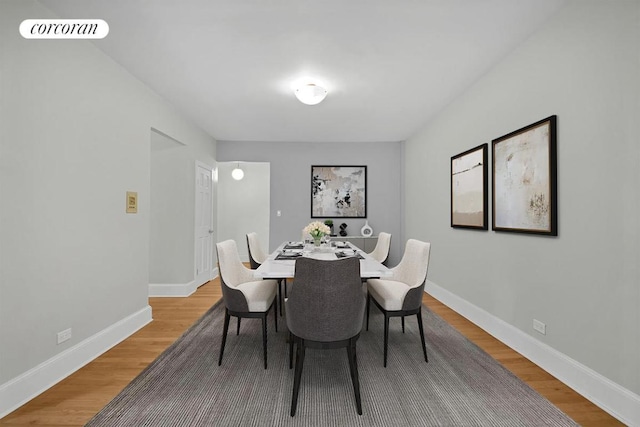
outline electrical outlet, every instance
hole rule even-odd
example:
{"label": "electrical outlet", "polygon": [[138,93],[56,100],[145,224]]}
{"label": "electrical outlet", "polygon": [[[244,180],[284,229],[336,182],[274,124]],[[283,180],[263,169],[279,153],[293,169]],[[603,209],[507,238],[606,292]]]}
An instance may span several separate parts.
{"label": "electrical outlet", "polygon": [[543,323],[535,319],[533,319],[533,329],[541,334],[546,335],[546,325]]}
{"label": "electrical outlet", "polygon": [[68,329],[67,329],[57,333],[57,344],[60,344],[72,338],[72,329],[70,328]]}

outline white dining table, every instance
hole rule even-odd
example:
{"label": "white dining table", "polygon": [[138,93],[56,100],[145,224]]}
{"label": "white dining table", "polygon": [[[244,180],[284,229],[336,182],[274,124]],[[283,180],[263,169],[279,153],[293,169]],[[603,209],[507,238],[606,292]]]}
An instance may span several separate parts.
{"label": "white dining table", "polygon": [[[332,241],[330,245],[324,244],[319,247],[307,244],[301,249],[285,249],[286,246],[295,246],[295,242],[284,242],[273,252],[266,259],[254,272],[255,277],[261,279],[281,279],[294,278],[295,268],[295,260],[300,257],[307,257],[316,259],[331,260],[340,259],[335,253],[342,253],[347,256],[361,256],[360,263],[361,276],[363,279],[376,278],[382,278],[391,276],[391,270],[354,245],[349,242]],[[279,256],[300,253],[301,255],[284,259],[277,259]]]}

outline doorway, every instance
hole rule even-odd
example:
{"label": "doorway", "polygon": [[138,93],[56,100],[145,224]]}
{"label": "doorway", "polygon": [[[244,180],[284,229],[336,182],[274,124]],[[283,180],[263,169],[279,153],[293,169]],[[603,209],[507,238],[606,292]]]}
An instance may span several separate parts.
{"label": "doorway", "polygon": [[214,274],[213,241],[213,203],[215,195],[211,177],[213,166],[194,160],[187,146],[160,131],[151,128],[149,209],[150,213],[149,250],[149,296],[187,296],[193,293],[198,287],[211,279]]}
{"label": "doorway", "polygon": [[[218,234],[216,238],[217,242],[231,239],[236,241],[241,260],[246,263],[249,259],[246,244],[246,234],[250,232],[256,232],[265,251],[269,253],[270,217],[270,163],[260,162],[219,162],[217,170],[218,192],[217,225]],[[243,179],[237,180],[232,177],[232,171],[238,167],[244,171]]]}

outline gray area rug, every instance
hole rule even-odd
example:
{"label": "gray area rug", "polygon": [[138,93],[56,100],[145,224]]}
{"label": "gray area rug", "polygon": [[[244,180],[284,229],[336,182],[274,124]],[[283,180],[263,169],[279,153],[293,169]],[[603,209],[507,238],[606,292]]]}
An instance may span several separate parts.
{"label": "gray area rug", "polygon": [[272,314],[268,323],[268,370],[263,370],[260,320],[243,319],[239,337],[235,335],[236,322],[232,318],[222,366],[217,366],[224,313],[223,305],[219,303],[213,307],[90,421],[87,426],[442,426],[576,426],[574,422],[548,401],[512,374],[432,312],[423,307],[423,316],[429,363],[424,363],[415,316],[406,319],[406,334],[402,333],[399,318],[391,319],[388,367],[383,369],[383,315],[372,305],[369,331],[363,331],[357,345],[363,412],[362,416],[357,415],[345,349],[307,350],[296,417],[289,416],[294,371],[289,369],[284,317],[279,318],[279,333],[274,331]]}

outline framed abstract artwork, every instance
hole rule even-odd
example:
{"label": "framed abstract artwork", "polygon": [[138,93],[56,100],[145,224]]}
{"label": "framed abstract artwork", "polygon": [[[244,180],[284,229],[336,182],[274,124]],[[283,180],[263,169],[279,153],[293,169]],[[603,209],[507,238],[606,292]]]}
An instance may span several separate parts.
{"label": "framed abstract artwork", "polygon": [[485,143],[455,156],[451,157],[451,227],[458,228],[466,228],[484,230],[488,230],[488,144]]}
{"label": "framed abstract artwork", "polygon": [[492,141],[492,230],[501,231],[557,236],[557,157],[556,124],[557,119],[554,115],[508,134]]}
{"label": "framed abstract artwork", "polygon": [[367,166],[319,166],[313,165],[311,169],[311,218],[366,218],[366,194]]}

